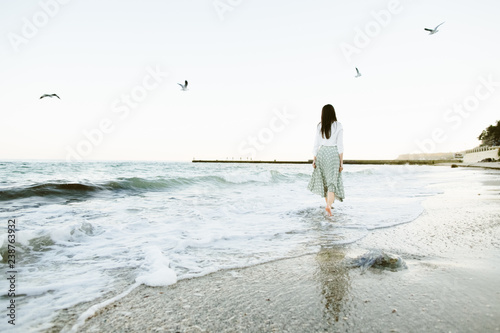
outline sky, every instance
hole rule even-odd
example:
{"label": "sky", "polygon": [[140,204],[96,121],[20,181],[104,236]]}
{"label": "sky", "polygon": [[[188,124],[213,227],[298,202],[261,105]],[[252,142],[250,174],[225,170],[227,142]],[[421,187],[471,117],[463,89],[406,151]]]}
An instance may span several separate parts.
{"label": "sky", "polygon": [[[324,104],[332,104],[344,129],[344,159],[392,159],[407,153],[459,152],[479,145],[477,138],[483,129],[500,119],[500,42],[499,2],[495,0],[392,0],[388,1],[292,0],[114,0],[98,1],[60,0],[16,1],[0,0],[0,159],[85,161],[90,160],[146,160],[187,161],[194,159],[311,160],[315,130]],[[444,21],[436,34],[431,35],[423,28],[433,28]],[[53,93],[61,97],[40,99],[40,95]],[[189,80],[188,91],[182,91],[179,84]],[[356,79],[356,66],[363,75]]]}

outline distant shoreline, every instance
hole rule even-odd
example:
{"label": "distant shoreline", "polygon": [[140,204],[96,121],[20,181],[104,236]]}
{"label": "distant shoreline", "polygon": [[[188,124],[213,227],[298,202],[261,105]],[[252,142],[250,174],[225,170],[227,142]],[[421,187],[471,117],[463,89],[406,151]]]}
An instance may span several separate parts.
{"label": "distant shoreline", "polygon": [[[430,165],[446,163],[455,163],[459,164],[461,161],[451,160],[344,160],[344,164],[374,164],[378,165],[382,164],[397,165],[403,165],[407,164],[418,165]],[[311,164],[313,160],[303,161],[282,161],[276,160],[272,161],[268,160],[261,161],[251,160],[201,160],[193,159],[192,162],[195,163],[249,163],[284,164]]]}

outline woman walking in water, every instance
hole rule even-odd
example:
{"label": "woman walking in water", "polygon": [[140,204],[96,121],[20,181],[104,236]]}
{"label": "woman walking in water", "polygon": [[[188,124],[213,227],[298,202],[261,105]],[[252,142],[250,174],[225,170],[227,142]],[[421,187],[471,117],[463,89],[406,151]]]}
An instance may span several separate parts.
{"label": "woman walking in water", "polygon": [[332,105],[328,104],[322,108],[321,122],[317,126],[313,152],[314,157],[313,162],[313,173],[307,189],[325,198],[326,204],[326,210],[329,216],[332,216],[331,208],[335,198],[343,202],[344,197],[344,190],[341,173],[343,169],[343,127],[337,120],[335,110]]}

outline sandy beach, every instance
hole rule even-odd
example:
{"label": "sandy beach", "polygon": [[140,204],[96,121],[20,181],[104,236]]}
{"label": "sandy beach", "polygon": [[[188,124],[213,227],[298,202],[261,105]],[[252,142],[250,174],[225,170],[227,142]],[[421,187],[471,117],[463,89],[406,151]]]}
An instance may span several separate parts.
{"label": "sandy beach", "polygon": [[454,163],[448,162],[450,163],[439,163],[435,165],[442,166],[449,166],[453,165],[459,167],[478,168],[489,169],[500,170],[500,162],[486,162],[466,163],[461,162],[459,163]]}
{"label": "sandy beach", "polygon": [[[83,304],[61,313],[50,331],[57,331],[100,332],[371,332],[494,332],[500,329],[500,181],[496,180],[474,184],[456,181],[455,189],[426,199],[423,203],[425,211],[416,221],[390,228],[376,230],[355,244],[322,248],[318,253],[271,262],[246,268],[221,271],[198,278],[186,279],[167,287],[138,287],[126,296],[103,308],[84,322],[83,326],[75,326],[77,319],[91,305]],[[409,268],[396,272],[371,268],[362,274],[360,268],[348,268],[345,260],[356,257],[371,249],[382,250],[401,256]]]}

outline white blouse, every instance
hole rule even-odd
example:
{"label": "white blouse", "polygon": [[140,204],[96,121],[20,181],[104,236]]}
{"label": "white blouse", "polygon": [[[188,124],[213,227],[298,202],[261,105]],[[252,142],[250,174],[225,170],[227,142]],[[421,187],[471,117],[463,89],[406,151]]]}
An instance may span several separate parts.
{"label": "white blouse", "polygon": [[316,156],[320,146],[337,146],[338,152],[339,154],[343,153],[343,128],[341,124],[337,121],[332,123],[331,131],[331,135],[329,139],[323,138],[321,132],[321,123],[317,126],[315,139],[313,151],[313,156]]}

